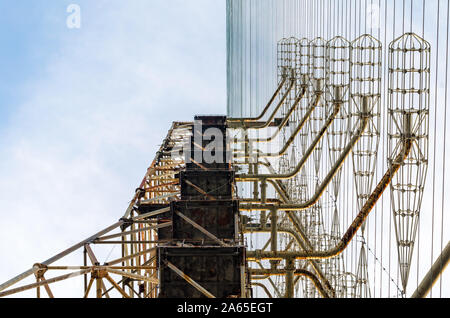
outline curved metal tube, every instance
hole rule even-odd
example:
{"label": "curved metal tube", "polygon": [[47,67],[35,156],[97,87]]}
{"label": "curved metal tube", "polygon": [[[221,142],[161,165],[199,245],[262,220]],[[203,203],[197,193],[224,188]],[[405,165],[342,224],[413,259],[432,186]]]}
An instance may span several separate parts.
{"label": "curved metal tube", "polygon": [[270,137],[261,139],[257,138],[243,139],[239,139],[237,138],[233,140],[233,142],[237,143],[241,143],[258,142],[256,143],[270,142],[274,140],[285,126],[288,122],[289,119],[292,114],[296,109],[298,106],[300,102],[304,97],[307,91],[305,87],[303,87],[302,90],[285,116],[280,124],[277,128],[276,132]]}
{"label": "curved metal tube", "polygon": [[[297,175],[302,169],[320,141],[325,134],[328,128],[332,123],[339,112],[342,104],[341,102],[335,102],[333,113],[329,117],[306,152],[295,168],[290,172],[283,174],[246,174],[236,175],[236,181],[261,181],[270,179],[275,180],[286,180],[291,179]],[[363,119],[364,129],[368,122],[368,118]],[[355,143],[359,139],[360,135],[357,135],[358,139],[356,139]],[[353,146],[351,145],[350,151]],[[355,139],[353,137],[352,141]]]}
{"label": "curved metal tube", "polygon": [[295,77],[290,78],[290,83],[288,88],[286,92],[282,97],[270,116],[269,117],[264,123],[259,124],[255,124],[247,127],[245,124],[246,123],[245,121],[237,122],[229,122],[228,126],[231,128],[236,128],[259,129],[263,129],[268,127],[274,118],[276,114],[284,103],[286,99],[290,93],[295,83]]}
{"label": "curved metal tube", "polygon": [[[363,103],[363,112],[360,119],[360,129],[352,139],[337,162],[331,170],[314,197],[307,203],[311,204],[315,204],[339,169],[355,144],[359,139],[366,127],[369,119],[368,106],[368,100],[366,99]],[[305,253],[312,252],[312,246],[305,234],[300,223],[293,213],[287,212],[287,214],[294,226],[304,241],[298,241]],[[240,210],[279,210],[281,206],[294,206],[293,204],[277,205],[257,204],[259,205],[248,205],[240,206]],[[324,276],[316,262],[312,261],[311,264],[317,273],[326,283],[328,289],[334,292],[333,289]],[[285,202],[289,201],[287,197],[282,190],[282,186],[275,182],[279,178],[275,178],[274,180],[269,179],[268,181],[272,183],[280,194]],[[326,127],[322,133],[324,134],[334,118],[340,110],[340,103],[335,103],[335,110],[325,125]],[[262,178],[262,189],[265,194],[266,183],[266,179]],[[314,143],[309,149],[311,154],[315,147]],[[274,254],[279,254],[276,252],[268,252]],[[262,194],[262,199],[266,196]]]}
{"label": "curved metal tube", "polygon": [[342,253],[348,245],[364,222],[376,203],[390,183],[393,177],[401,167],[411,151],[413,141],[409,138],[405,138],[402,150],[394,162],[395,162],[385,174],[360,211],[344,235],[336,246],[326,251],[294,252],[279,252],[275,253],[271,252],[253,251],[247,251],[247,258],[250,260],[255,259],[271,259],[271,260],[296,258],[297,259],[325,259],[334,257]]}
{"label": "curved metal tube", "polygon": [[[278,210],[296,211],[308,209],[314,205],[318,200],[341,167],[347,157],[350,153],[353,147],[360,138],[367,125],[369,120],[368,117],[363,117],[360,121],[360,127],[358,131],[348,144],[319,187],[311,198],[306,202],[298,204],[283,204],[275,206]],[[288,179],[294,177],[298,172],[296,168],[293,172],[284,175],[261,175],[255,180],[260,180],[264,183],[267,178],[270,183],[274,184],[273,180],[282,180],[288,177]],[[241,205],[240,209],[245,211],[264,210],[269,210],[274,208],[274,205],[268,204],[250,204],[248,205]],[[297,165],[299,171],[306,161],[303,157],[298,166]],[[242,181],[242,178],[237,177],[237,181]],[[245,181],[249,181],[246,178]],[[253,178],[251,181],[255,181]],[[271,177],[275,176],[275,178]]]}
{"label": "curved metal tube", "polygon": [[[253,126],[247,128],[254,130],[267,128],[273,120],[281,107],[290,93],[295,83],[295,78],[291,78],[289,86],[286,92],[282,97],[272,113],[269,117],[265,122],[260,124],[254,125]],[[245,127],[245,125],[242,126]]]}
{"label": "curved metal tube", "polygon": [[[307,112],[297,126],[295,131],[291,135],[285,144],[282,149],[277,152],[273,153],[264,153],[257,149],[257,156],[261,158],[268,158],[279,157],[285,154],[289,147],[303,128],[307,121],[310,117],[312,113],[319,103],[323,94],[321,93],[316,95],[314,101],[311,105]],[[249,155],[242,154],[238,154],[234,153],[234,158],[249,158]]]}
{"label": "curved metal tube", "polygon": [[282,80],[271,98],[268,103],[265,107],[260,115],[256,117],[238,118],[228,118],[227,121],[232,122],[252,122],[261,120],[264,116],[270,107],[273,102],[276,98],[283,87],[287,79],[287,75],[283,74]]}
{"label": "curved metal tube", "polygon": [[[312,251],[313,248],[303,230],[303,228],[300,222],[295,215],[291,212],[286,212],[289,218],[295,227],[296,231],[284,228],[278,228],[277,231],[286,233],[292,235],[295,239],[301,248],[305,251]],[[318,276],[324,283],[331,296],[331,297],[335,297],[335,292],[333,288],[324,274],[319,264],[315,260],[310,260],[311,265]],[[259,232],[257,231],[265,232],[263,228],[254,230],[254,232]],[[288,198],[282,193],[282,197],[287,203]],[[267,232],[271,232],[270,226],[267,230]]]}
{"label": "curved metal tube", "polygon": [[[322,296],[324,298],[330,298],[330,297],[325,290],[320,281],[314,274],[309,271],[301,269],[295,269],[294,271],[294,275],[297,276],[304,276],[308,278],[312,281],[316,288]],[[285,275],[287,274],[286,270],[276,269],[250,269],[250,274],[253,275],[264,275],[268,276],[281,275]]]}

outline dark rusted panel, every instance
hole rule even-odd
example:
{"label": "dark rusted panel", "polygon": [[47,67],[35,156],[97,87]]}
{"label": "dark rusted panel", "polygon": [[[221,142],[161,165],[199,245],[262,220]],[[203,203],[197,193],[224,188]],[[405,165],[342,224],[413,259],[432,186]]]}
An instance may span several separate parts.
{"label": "dark rusted panel", "polygon": [[163,209],[169,207],[169,205],[167,204],[140,204],[137,208],[136,210],[139,215],[147,213],[152,212]]}
{"label": "dark rusted panel", "polygon": [[222,126],[225,126],[227,123],[227,117],[222,115],[196,115],[198,116],[194,116],[194,120],[199,121],[203,121],[201,122],[205,125]]}
{"label": "dark rusted panel", "polygon": [[[181,200],[209,200],[213,199],[220,200],[232,200],[232,195],[234,180],[234,172],[226,170],[211,170],[205,171],[199,170],[197,171],[184,171],[180,173],[181,195]],[[207,196],[203,193],[209,194]]]}
{"label": "dark rusted panel", "polygon": [[190,224],[186,222],[174,212],[177,210],[196,223],[221,240],[232,241],[235,237],[237,232],[235,218],[239,215],[238,201],[226,200],[228,201],[180,201],[172,202],[171,206],[173,221],[173,239],[200,242],[203,240],[207,244],[211,244],[216,245],[216,243]]}
{"label": "dark rusted panel", "polygon": [[245,256],[244,247],[162,247],[158,248],[158,254],[160,265],[160,298],[205,298],[205,296],[168,267],[163,265],[168,261],[174,265],[196,282],[215,296],[219,298],[239,297],[241,292],[241,267],[245,262]]}
{"label": "dark rusted panel", "polygon": [[214,163],[205,163],[205,161],[204,161],[202,156],[200,157],[201,159],[202,158],[201,162],[197,162],[194,158],[199,158],[199,157],[193,157],[189,162],[186,160],[187,161],[186,166],[186,170],[231,170],[231,165],[230,160],[225,158],[226,156],[225,154],[223,163],[212,162]]}

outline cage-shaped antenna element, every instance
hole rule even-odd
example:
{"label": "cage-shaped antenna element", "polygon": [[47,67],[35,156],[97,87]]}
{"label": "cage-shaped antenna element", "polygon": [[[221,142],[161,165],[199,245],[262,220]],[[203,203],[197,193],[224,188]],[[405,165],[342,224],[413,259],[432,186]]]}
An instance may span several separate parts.
{"label": "cage-shaped antenna element", "polygon": [[[277,61],[278,83],[280,83],[285,76],[292,78],[297,79],[296,63],[297,51],[298,47],[297,43],[299,40],[293,36],[289,38],[285,38],[279,41],[277,45]],[[281,109],[281,115],[284,116],[287,114],[289,107],[294,101],[296,97],[298,89],[296,88],[291,90],[284,102],[283,106]],[[281,92],[283,96],[287,89],[288,88],[284,87]],[[297,80],[295,80],[295,86],[297,86]]]}
{"label": "cage-shaped antenna element", "polygon": [[[311,138],[315,138],[315,137],[323,125],[326,116],[325,111],[325,104],[324,95],[327,72],[326,69],[326,41],[322,38],[319,37],[314,39],[310,43],[310,74],[309,78],[310,82],[310,87],[314,94],[322,94],[322,99],[316,107],[309,120],[310,128]],[[318,174],[320,167],[323,141],[321,140],[317,146],[313,153],[314,165],[316,174]]]}
{"label": "cage-shaped antenna element", "polygon": [[[381,42],[370,35],[365,34],[359,37],[352,42],[351,62],[351,73],[350,77],[351,87],[351,121],[349,133],[351,135],[354,130],[354,125],[358,124],[360,114],[364,114],[369,120],[368,124],[352,151],[352,156],[355,186],[357,198],[357,206],[360,210],[367,200],[372,191],[373,182],[376,166],[377,153],[380,137],[380,119],[381,107],[380,103],[381,95],[381,75],[382,47]],[[368,283],[367,257],[363,239],[359,254],[358,265],[356,279],[357,284],[355,291],[357,297],[367,297],[370,293],[370,287]],[[361,235],[365,237],[365,231],[366,223],[364,222],[361,228]]]}
{"label": "cage-shaped antenna element", "polygon": [[[325,95],[327,106],[326,114],[330,114],[333,110],[335,102],[341,104],[339,112],[327,132],[328,146],[330,161],[333,166],[345,147],[348,133],[349,109],[350,73],[350,62],[351,46],[350,42],[341,36],[338,36],[327,42],[326,55],[326,69],[327,73],[326,80],[326,95]],[[341,169],[333,180],[334,195],[337,200],[339,190],[341,175]]]}
{"label": "cage-shaped antenna element", "polygon": [[279,83],[283,77],[289,74],[288,70],[294,67],[295,69],[295,60],[297,45],[295,44],[299,41],[295,38],[291,37],[292,38],[284,38],[280,40],[277,44],[277,61],[278,79]]}
{"label": "cage-shaped antenna element", "polygon": [[311,64],[310,55],[310,42],[307,38],[303,38],[297,41],[297,49],[296,51],[297,53],[295,61],[297,73],[298,77],[300,78],[304,75],[309,75],[310,73],[310,62]]}
{"label": "cage-shaped antenna element", "polygon": [[[314,99],[320,94],[321,98],[310,117],[309,123],[310,135],[311,140],[315,138],[325,122],[326,118],[326,110],[325,87],[327,72],[326,54],[327,42],[322,38],[318,37],[310,41],[310,73],[309,77],[310,83],[311,96],[310,100]],[[311,243],[317,251],[320,247],[320,236],[323,232],[323,217],[322,200],[319,200],[308,212],[309,221],[307,234],[310,239]],[[313,153],[313,165],[314,175],[318,176],[322,161],[323,145],[323,138],[317,145]],[[316,177],[313,184],[310,185],[310,191],[314,192],[319,185],[319,181]],[[320,265],[324,268],[323,264]]]}
{"label": "cage-shaped antenna element", "polygon": [[[380,119],[381,107],[380,103],[381,95],[382,47],[381,42],[370,35],[362,35],[352,42],[350,86],[351,93],[351,122],[349,134],[353,133],[358,122],[358,118],[362,111],[363,100],[370,103],[364,107],[368,107],[369,122],[359,141],[353,149],[352,154],[358,209],[363,206],[372,191],[373,182],[376,165],[377,152],[380,138]],[[362,229],[364,232],[364,225]]]}
{"label": "cage-shaped antenna element", "polygon": [[[306,89],[305,96],[309,98],[303,98],[300,104],[298,115],[298,118],[302,118],[310,108],[310,100],[312,93],[312,89],[310,84],[311,64],[313,61],[311,58],[310,40],[306,38],[301,38],[297,43],[297,51],[296,66],[299,83],[298,83],[301,89]],[[299,133],[300,149],[300,153],[303,155],[307,149],[308,145],[309,129],[309,125],[305,125]]]}
{"label": "cage-shaped antenna element", "polygon": [[338,97],[334,95],[335,87],[342,87],[342,95],[340,96],[340,100],[348,102],[349,97],[350,79],[350,65],[351,43],[341,36],[337,36],[326,43],[326,63],[327,97],[329,101],[337,99]]}
{"label": "cage-shaped antenna element", "polygon": [[[327,42],[326,53],[326,72],[327,70],[325,96],[327,117],[332,113],[336,103],[340,104],[339,112],[327,130],[327,141],[330,164],[334,165],[343,151],[347,141],[349,114],[350,69],[350,63],[351,45],[349,41],[339,35]],[[336,245],[341,236],[339,220],[338,199],[342,173],[342,168],[336,174],[332,181],[332,193],[333,205],[329,211],[333,216],[330,239],[330,247]],[[344,269],[342,254],[326,261],[327,275],[336,291],[343,285],[341,280]]]}
{"label": "cage-shaped antenna element", "polygon": [[[389,74],[388,123],[389,153],[388,162],[390,166],[401,163],[401,167],[391,183],[391,198],[398,249],[399,264],[402,283],[404,291],[406,290],[416,235],[428,164],[429,110],[430,88],[430,43],[413,33],[407,33],[392,42],[389,47]],[[402,162],[395,162],[401,153],[405,140],[411,140],[412,146],[407,158]]]}
{"label": "cage-shaped antenna element", "polygon": [[[278,82],[282,81],[283,76],[296,76],[295,72],[297,51],[297,45],[298,39],[294,37],[286,38],[280,40],[277,45],[277,62],[278,78]],[[289,170],[289,162],[287,156],[283,155],[280,159],[278,163],[279,167],[279,172],[282,173]],[[285,101],[281,110],[282,116],[285,116],[289,105],[292,100],[295,96],[291,92]],[[283,132],[282,137],[283,145],[286,140],[284,129]],[[281,93],[285,94],[287,88],[283,88]]]}
{"label": "cage-shaped antenna element", "polygon": [[326,52],[327,42],[323,38],[319,37],[310,41],[309,46],[309,76],[310,84],[313,89],[317,90],[317,88],[323,88],[323,84],[318,84],[318,80],[324,84],[327,73],[326,68]]}

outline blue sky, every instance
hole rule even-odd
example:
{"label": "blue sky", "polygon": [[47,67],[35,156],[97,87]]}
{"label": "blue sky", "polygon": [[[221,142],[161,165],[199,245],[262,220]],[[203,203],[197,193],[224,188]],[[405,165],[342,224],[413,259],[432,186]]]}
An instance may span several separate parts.
{"label": "blue sky", "polygon": [[[4,124],[8,117],[14,110],[14,105],[17,104],[21,97],[18,93],[17,89],[23,89],[26,83],[31,80],[41,72],[43,67],[47,62],[49,57],[59,45],[59,39],[55,30],[59,25],[48,18],[56,10],[64,10],[64,6],[62,2],[53,2],[53,5],[48,5],[51,1],[25,1],[21,0],[16,2],[8,1],[4,1],[0,2],[1,21],[0,38],[2,41],[2,48],[0,51],[0,68],[2,72],[0,79],[0,98],[2,105],[0,109],[0,129],[6,129]],[[42,5],[44,2],[47,6],[48,10]],[[62,30],[61,25],[58,29]]]}
{"label": "blue sky", "polygon": [[[0,210],[3,230],[0,234],[0,254],[9,254],[8,261],[0,265],[0,281],[4,281],[26,269],[37,261],[41,261],[86,237],[120,218],[172,122],[179,120],[192,120],[195,114],[226,113],[226,29],[225,0],[135,0],[131,1],[111,0],[73,0],[69,1],[39,0],[24,0],[10,1],[0,0],[0,175]],[[71,2],[81,7],[81,29],[70,29],[66,27],[67,7]]]}

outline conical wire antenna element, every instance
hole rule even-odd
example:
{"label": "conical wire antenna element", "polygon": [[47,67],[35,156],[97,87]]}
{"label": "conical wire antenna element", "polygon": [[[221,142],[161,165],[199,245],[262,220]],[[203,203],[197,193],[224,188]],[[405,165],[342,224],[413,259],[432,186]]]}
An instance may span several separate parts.
{"label": "conical wire antenna element", "polygon": [[[322,98],[312,114],[309,121],[311,137],[313,140],[324,124],[326,116],[325,101],[323,97],[325,93],[325,86],[327,73],[326,68],[326,49],[327,43],[323,38],[319,37],[314,39],[310,42],[310,84],[314,92],[322,92]],[[314,166],[316,174],[319,172],[323,150],[323,139],[318,144],[313,153]]]}
{"label": "conical wire antenna element", "polygon": [[356,277],[356,298],[371,298],[371,293],[369,283],[368,269],[367,258],[367,254],[366,250],[364,242],[361,247]]}
{"label": "conical wire antenna element", "polygon": [[[336,37],[327,42],[327,49],[326,58],[328,75],[326,76],[327,82],[326,88],[327,116],[332,110],[336,102],[341,103],[341,107],[337,116],[327,131],[327,137],[330,163],[333,165],[342,152],[347,142],[349,122],[349,101],[350,79],[350,65],[351,43],[342,37]],[[339,191],[342,172],[341,169],[333,180],[334,196],[337,197]]]}
{"label": "conical wire antenna element", "polygon": [[380,103],[381,91],[381,73],[382,47],[381,42],[370,35],[365,34],[359,37],[352,42],[351,66],[350,80],[351,108],[351,123],[349,132],[350,136],[354,130],[355,120],[362,109],[363,105],[363,99],[368,97],[370,105],[364,105],[369,107],[370,114],[369,123],[358,143],[353,149],[352,154],[358,209],[362,207],[372,191],[373,182],[376,165],[377,154],[380,138],[380,119],[381,107]]}
{"label": "conical wire antenna element", "polygon": [[389,71],[388,126],[389,150],[388,165],[393,166],[395,158],[400,154],[402,141],[410,139],[412,143],[412,148],[407,158],[402,164],[401,168],[392,180],[391,187],[391,202],[398,249],[399,268],[402,282],[403,292],[406,292],[419,219],[428,163],[428,136],[430,85],[430,46],[428,42],[413,33],[407,33],[392,42],[389,47]]}

